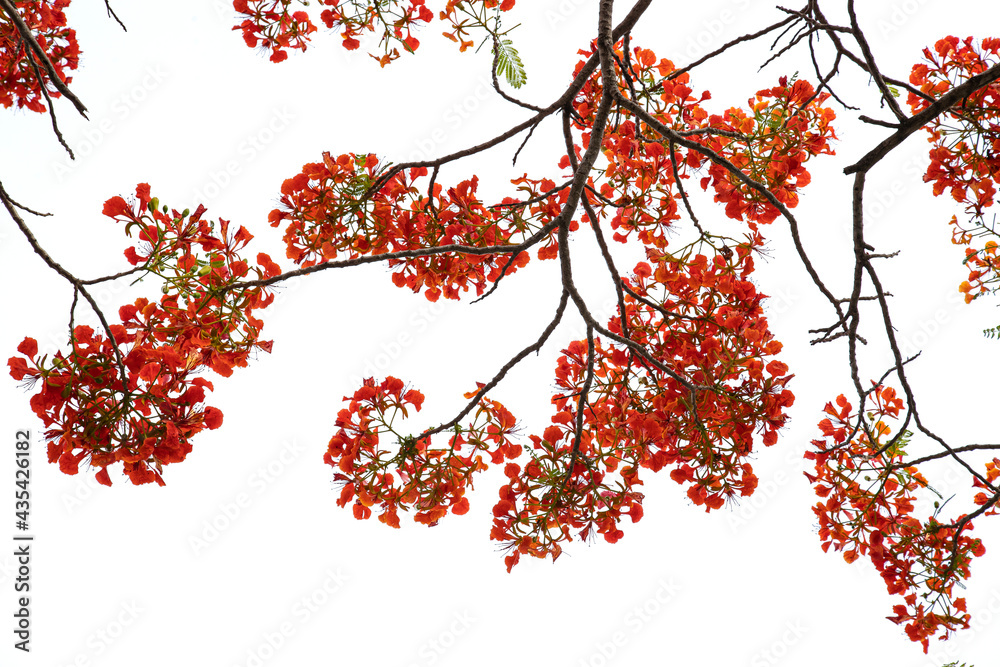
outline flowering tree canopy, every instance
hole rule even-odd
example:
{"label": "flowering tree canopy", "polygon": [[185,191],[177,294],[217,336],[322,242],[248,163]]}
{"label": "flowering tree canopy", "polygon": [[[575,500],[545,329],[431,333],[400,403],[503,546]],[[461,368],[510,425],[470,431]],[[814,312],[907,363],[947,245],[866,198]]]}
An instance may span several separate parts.
{"label": "flowering tree canopy", "polygon": [[[388,267],[394,284],[431,301],[486,299],[532,262],[554,261],[561,278],[549,321],[486,380],[456,387],[461,405],[452,419],[417,433],[407,432],[404,419],[423,407],[424,393],[393,376],[368,378],[345,400],[322,458],[339,487],[338,505],[397,529],[403,516],[430,526],[469,509],[473,481],[492,465],[504,471],[489,536],[503,547],[508,572],[525,556],[556,559],[570,543],[599,536],[612,544],[644,516],[642,486],[670,477],[696,506],[712,513],[756,491],[752,454],[778,442],[795,397],[792,373],[765,316],[766,289],[752,275],[770,235],[790,233],[799,261],[830,308],[830,322],[810,332],[813,344],[842,344],[850,379],[819,406],[817,436],[803,452],[822,549],[870,560],[896,599],[890,618],[927,651],[929,639],[969,627],[970,615],[959,592],[985,548],[972,525],[999,512],[1000,445],[952,443],[922,420],[877,264],[892,257],[867,241],[863,203],[867,175],[912,133],[927,133],[930,163],[923,180],[958,204],[950,223],[970,273],[956,288],[968,303],[1000,289],[997,233],[988,217],[1000,178],[1000,39],[942,36],[898,79],[880,70],[850,1],[843,26],[827,20],[817,0],[680,68],[669,45],[636,45],[631,35],[653,0],[630,0],[620,23],[613,24],[614,0],[600,0],[591,42],[580,45],[578,62],[544,107],[516,98],[529,74],[503,21],[516,16],[515,0],[338,0],[235,0],[236,32],[278,66],[321,37],[319,25],[338,34],[344,49],[357,50],[366,35],[375,37],[372,56],[383,67],[419,55],[421,42],[439,30],[464,53],[478,44],[492,50],[492,84],[497,94],[528,117],[459,152],[421,161],[393,162],[391,154],[322,152],[274,188],[279,202],[266,223],[280,231],[286,252],[279,260],[247,248],[269,225],[211,219],[201,201],[181,210],[162,203],[144,182],[129,197],[110,196],[101,211],[125,233],[124,264],[107,276],[81,280],[38,243],[23,215],[37,215],[0,186],[5,209],[40,258],[74,287],[66,349],[41,355],[36,339],[26,337],[8,363],[11,376],[31,390],[30,406],[45,426],[49,460],[67,474],[92,474],[107,487],[120,469],[131,484],[165,483],[165,466],[184,461],[203,430],[223,427],[222,411],[205,403],[215,386],[273,347],[260,337],[276,286],[291,278],[378,262]],[[850,214],[853,249],[849,291],[837,294],[816,270],[794,211],[811,180],[812,161],[834,156],[837,116],[857,109],[837,83],[842,68],[859,68],[877,89],[879,118],[860,117],[885,131],[885,138],[843,171],[854,177]],[[51,116],[55,136],[64,145],[53,103],[67,97],[81,114],[87,110],[68,88],[81,51],[63,12],[70,0],[0,0],[0,103]],[[775,60],[794,46],[809,50],[814,71],[781,76],[748,100],[717,104],[693,72],[706,61],[731,57],[734,46],[757,39],[772,39]],[[557,121],[562,151],[503,185],[508,195],[489,201],[473,172],[447,182],[440,173],[517,137],[522,148],[549,116]],[[550,343],[559,346],[549,423],[522,426],[502,402],[502,380],[525,358]],[[577,287],[569,240],[592,237],[618,304],[610,317],[599,317]],[[917,495],[935,492],[929,464],[951,459],[966,471],[969,492],[953,515],[915,516]],[[93,285],[146,277],[161,289],[106,313],[92,296]],[[888,368],[861,369],[860,344],[885,344],[893,360]],[[585,338],[553,341],[558,324],[571,315],[583,320]],[[708,192],[727,225],[709,225],[692,193]],[[100,329],[73,322],[80,298],[99,316]],[[875,323],[861,334],[862,301],[877,305]],[[619,247],[641,248],[643,260],[623,267]]]}

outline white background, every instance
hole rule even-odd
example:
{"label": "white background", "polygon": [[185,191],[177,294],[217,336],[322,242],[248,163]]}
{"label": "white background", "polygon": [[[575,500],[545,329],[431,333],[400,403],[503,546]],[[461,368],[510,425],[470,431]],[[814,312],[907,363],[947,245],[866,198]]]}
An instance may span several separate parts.
{"label": "white background", "polygon": [[[13,651],[13,546],[0,550],[1,663],[44,667],[193,664],[218,666],[411,665],[896,665],[932,667],[958,658],[981,667],[996,665],[1000,639],[1000,530],[979,521],[988,555],[975,561],[967,595],[975,626],[947,643],[933,642],[929,658],[886,618],[895,603],[867,560],[851,566],[820,550],[802,458],[825,402],[850,389],[843,344],[809,347],[807,329],[830,324],[831,314],[791,251],[787,228],[780,220],[766,230],[774,253],[757,275],[792,373],[797,400],[779,443],[753,460],[762,483],[752,499],[706,516],[664,475],[646,474],[645,517],[618,545],[573,543],[557,564],[526,559],[508,575],[488,531],[500,477],[493,471],[481,477],[468,515],[448,517],[432,530],[405,521],[398,532],[337,507],[331,469],[321,460],[342,400],[365,374],[395,374],[428,396],[413,432],[455,414],[465,393],[538,335],[558,299],[556,264],[534,261],[485,302],[436,304],[394,287],[381,265],[321,274],[288,285],[263,316],[275,349],[228,379],[218,378],[208,403],[225,411],[224,427],[198,435],[187,461],[166,468],[167,487],[132,487],[118,474],[113,488],[99,487],[88,473],[69,478],[46,462],[40,424],[14,380],[0,382],[1,489],[13,532],[13,445],[15,429],[33,429],[32,654]],[[168,5],[115,5],[129,32],[107,19],[99,3],[78,3],[69,12],[84,54],[71,86],[91,110],[87,123],[63,100],[56,105],[63,132],[79,156],[72,164],[52,136],[47,116],[9,111],[0,114],[0,180],[16,200],[54,215],[28,221],[50,254],[78,276],[95,277],[125,269],[123,228],[101,215],[102,202],[147,181],[161,201],[179,209],[206,203],[209,217],[245,225],[257,236],[251,249],[267,251],[286,269],[280,231],[266,226],[282,182],[323,153],[374,152],[394,161],[437,156],[481,142],[525,116],[487,91],[489,55],[458,52],[435,25],[419,34],[421,49],[385,68],[321,30],[307,52],[276,66],[244,46],[227,2],[179,0]],[[994,441],[996,347],[978,333],[1000,321],[989,299],[965,307],[955,289],[965,274],[946,223],[955,208],[921,182],[927,143],[915,135],[868,177],[868,239],[881,251],[904,251],[883,269],[902,343],[925,349],[910,371],[926,423],[956,444]],[[849,178],[840,173],[886,133],[859,125],[855,113],[838,107],[838,155],[810,162],[813,180],[797,210],[807,248],[829,286],[845,296],[850,283]],[[7,358],[26,334],[50,354],[64,341],[71,289],[33,254],[11,220],[0,220],[0,356]],[[521,97],[544,106],[560,94],[597,22],[594,0],[522,0],[508,19],[529,74]],[[905,78],[923,47],[948,34],[990,36],[1000,14],[989,2],[866,2],[861,17],[883,72]],[[769,1],[707,0],[694,4],[654,3],[632,41],[680,64],[781,17]],[[484,157],[444,168],[438,181],[451,185],[478,172],[484,198],[502,197],[512,175],[554,176],[561,143],[557,121],[547,119],[512,170],[513,141]],[[809,74],[802,49],[758,74],[762,48],[749,46],[693,73],[693,88],[712,90],[711,111],[720,112],[796,70]],[[553,364],[560,349],[583,332],[571,317],[543,353],[518,369],[494,392],[532,433],[548,423]],[[577,272],[597,310],[609,295],[589,238],[574,244]],[[867,311],[863,377],[879,377],[890,361],[875,311]],[[968,477],[944,464],[926,473],[957,510],[972,507]],[[866,79],[849,70],[836,89],[868,114],[887,118]],[[94,292],[110,314],[142,292],[107,285]],[[713,229],[739,235],[739,227],[701,198],[700,217]],[[627,270],[638,253],[617,249]]]}

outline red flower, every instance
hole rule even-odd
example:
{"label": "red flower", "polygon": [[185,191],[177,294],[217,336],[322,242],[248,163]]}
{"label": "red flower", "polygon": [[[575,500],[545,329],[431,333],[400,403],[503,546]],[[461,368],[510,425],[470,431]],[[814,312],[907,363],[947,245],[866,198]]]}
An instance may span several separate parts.
{"label": "red flower", "polygon": [[223,422],[223,415],[222,411],[212,406],[209,406],[205,408],[203,420],[205,424],[208,428],[213,430],[219,428]]}
{"label": "red flower", "polygon": [[112,484],[106,467],[102,467],[100,471],[95,475],[95,480],[100,484],[107,486],[112,486]]}
{"label": "red flower", "polygon": [[30,359],[35,357],[37,354],[38,348],[36,340],[30,337],[27,337],[18,345],[17,350]]}
{"label": "red flower", "polygon": [[103,208],[103,214],[109,217],[115,218],[119,216],[127,215],[130,211],[126,201],[120,196],[115,196],[106,201]]}
{"label": "red flower", "polygon": [[25,375],[30,372],[24,359],[20,357],[12,357],[7,361],[10,368],[10,374],[12,378],[18,381],[22,380]]}

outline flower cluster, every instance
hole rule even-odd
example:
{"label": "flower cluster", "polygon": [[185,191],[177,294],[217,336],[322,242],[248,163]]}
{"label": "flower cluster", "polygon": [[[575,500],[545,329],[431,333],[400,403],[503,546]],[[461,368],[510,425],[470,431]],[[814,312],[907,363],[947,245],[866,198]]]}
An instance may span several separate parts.
{"label": "flower cluster", "polygon": [[[748,101],[749,113],[739,108],[731,108],[721,116],[711,115],[708,120],[708,128],[739,134],[739,139],[725,134],[707,133],[704,143],[752,179],[766,187],[780,203],[790,209],[798,204],[798,191],[812,180],[804,165],[811,157],[821,154],[834,154],[829,143],[836,138],[831,124],[835,117],[834,110],[821,105],[830,97],[828,93],[817,94],[811,84],[804,80],[791,80],[782,75],[778,86],[760,91]],[[710,183],[715,192],[715,201],[724,203],[728,217],[754,222],[769,223],[779,215],[778,209],[756,189],[750,186],[716,162],[710,162],[707,176],[700,183],[706,190]]]}
{"label": "flower cluster", "polygon": [[318,30],[305,11],[291,11],[292,0],[234,0],[233,5],[238,13],[247,17],[232,30],[241,30],[246,44],[252,48],[260,47],[271,51],[270,60],[276,63],[287,59],[288,55],[285,49],[306,50],[310,34]]}
{"label": "flower cluster", "polygon": [[264,287],[235,288],[239,280],[275,276],[281,271],[264,253],[257,255],[257,266],[252,266],[239,254],[252,237],[242,226],[233,233],[225,219],[216,225],[203,219],[204,207],[200,206],[193,214],[159,207],[147,184],[139,184],[133,205],[121,197],[113,197],[104,204],[104,214],[126,225],[127,235],[137,229],[139,244],[124,251],[136,274],[154,276],[162,280],[162,295],[158,302],[143,298],[119,308],[119,324],[109,324],[110,336],[96,334],[92,328],[83,324],[72,329],[69,352],[38,356],[37,343],[28,337],[17,349],[24,357],[12,357],[8,363],[13,378],[39,388],[30,405],[47,426],[48,458],[68,474],[76,474],[82,462],[99,469],[96,479],[102,484],[111,485],[107,467],[120,460],[132,484],[162,483],[162,466],[184,460],[192,448],[190,438],[205,428],[214,429],[223,423],[221,410],[203,406],[206,391],[214,389],[211,382],[197,375],[206,367],[228,378],[236,367],[246,366],[249,356],[257,350],[270,351],[271,342],[258,339],[263,324],[253,313],[268,306],[274,298]]}
{"label": "flower cluster", "polygon": [[[525,555],[558,558],[567,542],[600,535],[610,543],[623,537],[622,520],[639,521],[643,514],[642,471],[669,468],[671,479],[685,486],[690,501],[711,511],[754,491],[758,480],[749,461],[755,441],[772,446],[794,400],[787,365],[774,358],[782,348],[767,328],[762,295],[751,280],[755,254],[765,242],[755,223],[771,221],[778,212],[754,190],[711,165],[701,186],[712,186],[731,217],[749,224],[744,241],[703,233],[692,243],[669,251],[668,228],[679,217],[680,183],[704,166],[706,157],[694,147],[672,146],[627,109],[617,109],[605,132],[600,162],[593,168],[586,194],[596,216],[609,218],[616,241],[638,238],[646,247],[646,258],[623,283],[623,310],[610,319],[607,329],[620,339],[595,338],[571,343],[558,361],[552,423],[515,451],[490,450],[493,463],[507,461],[490,537],[504,546],[508,571]],[[547,178],[514,178],[520,197],[486,208],[475,197],[475,177],[447,190],[434,180],[418,188],[426,170],[381,175],[376,157],[350,155],[310,165],[283,185],[282,207],[270,213],[273,226],[285,222],[289,257],[302,265],[458,243],[475,248],[497,243],[518,243],[557,220],[567,200],[568,189]],[[832,113],[807,82],[782,80],[777,87],[759,92],[748,114],[731,109],[725,116],[711,116],[701,105],[710,95],[693,96],[687,74],[642,48],[616,55],[621,82],[658,122],[727,158],[791,207],[810,178],[803,165],[811,156],[830,152]],[[366,382],[340,416],[327,461],[340,466],[344,505],[356,497],[355,515],[367,519],[367,507],[388,497],[384,512],[400,507],[394,494],[410,492],[413,502],[432,493],[409,471],[401,488],[387,467],[398,466],[435,450],[445,491],[420,505],[438,509],[417,519],[435,519],[463,499],[455,480],[475,471],[474,460],[431,448],[426,438],[399,436],[386,416],[420,402],[406,398],[401,381]],[[397,285],[440,287],[446,297],[455,298],[466,280],[480,292],[495,278],[501,258],[459,251],[443,266],[427,260],[392,259]],[[602,94],[602,78],[597,72],[585,82],[573,102],[571,129],[576,160],[590,144],[594,114]],[[557,258],[560,250],[555,234],[533,238],[539,259]],[[383,451],[377,444],[390,431],[399,448]],[[455,446],[468,447],[467,431],[456,430]],[[360,456],[366,477],[348,476]],[[570,232],[589,220],[590,213],[569,223]],[[569,170],[575,163],[567,154],[558,165]],[[479,409],[494,410],[485,397]],[[397,522],[395,510],[384,521]]]}
{"label": "flower cluster", "polygon": [[[337,418],[338,433],[331,439],[326,461],[340,470],[335,479],[345,483],[339,505],[354,501],[354,516],[368,519],[372,505],[380,504],[382,522],[398,526],[398,510],[416,506],[418,523],[436,522],[451,507],[454,513],[465,513],[464,490],[473,473],[486,467],[484,455],[494,464],[504,463],[508,482],[500,490],[490,537],[505,546],[508,571],[523,555],[559,557],[565,542],[600,534],[610,543],[622,538],[621,520],[626,516],[636,523],[643,515],[640,470],[671,468],[670,478],[688,487],[687,496],[708,511],[722,507],[729,498],[751,495],[758,482],[749,461],[755,432],[766,446],[774,443],[794,397],[785,387],[791,378],[784,363],[769,359],[782,348],[768,330],[761,306],[764,297],[751,282],[753,242],[717,253],[710,263],[697,243],[673,255],[652,248],[648,253],[653,264],[641,263],[630,281],[625,320],[632,338],[651,352],[647,360],[617,342],[606,346],[598,338],[591,357],[586,340],[571,343],[555,368],[558,393],[551,399],[556,409],[551,425],[523,447],[512,439],[514,419],[499,403],[483,398],[474,424],[449,432],[448,447],[431,448],[430,438],[403,436],[393,428],[393,418],[421,405],[424,397],[395,378],[365,382]],[[590,366],[595,369],[578,442],[576,434],[578,399]],[[621,318],[614,318],[608,328],[621,334]],[[380,443],[391,434],[392,448]]]}
{"label": "flower cluster", "polygon": [[[760,307],[764,297],[746,277],[752,269],[751,244],[744,244],[729,255],[717,254],[711,262],[691,246],[675,256],[653,248],[647,251],[653,264],[639,263],[630,282],[624,319],[632,339],[651,353],[648,359],[619,343],[605,344],[597,337],[592,354],[586,341],[575,341],[565,349],[556,369],[557,394],[551,399],[557,411],[541,436],[531,435],[530,460],[523,468],[507,465],[509,483],[501,489],[491,536],[509,549],[508,569],[518,562],[521,554],[557,557],[574,534],[584,541],[596,533],[612,544],[622,538],[621,520],[627,515],[634,524],[642,517],[641,471],[670,468],[670,479],[687,486],[689,500],[709,511],[722,507],[730,498],[752,495],[758,481],[748,460],[756,432],[764,445],[773,445],[794,397],[785,387],[791,378],[784,363],[768,359],[782,348],[769,332]],[[578,401],[591,365],[593,376],[577,441]],[[608,322],[611,332],[621,335],[621,317]]]}
{"label": "flower cluster", "polygon": [[[358,38],[367,33],[378,35],[381,52],[369,54],[384,67],[400,57],[400,48],[412,54],[421,44],[412,31],[432,21],[435,15],[425,4],[424,0],[318,0],[322,8],[319,18],[326,27],[340,32],[344,49],[355,50],[362,44]],[[245,19],[232,29],[242,31],[246,42],[251,47],[261,46],[271,50],[270,60],[277,63],[289,57],[285,49],[305,51],[311,34],[317,30],[306,9],[309,3],[302,0],[233,0],[234,9]],[[450,23],[453,30],[444,33],[446,37],[460,43],[462,52],[472,44],[463,38],[471,27],[468,20],[459,18],[459,12],[475,18],[479,14],[469,9],[507,11],[514,6],[516,0],[449,0],[444,10],[440,12],[440,19]],[[473,21],[476,27],[484,26],[481,21]],[[302,9],[295,9],[292,5],[301,5]]]}
{"label": "flower cluster", "polygon": [[906,450],[911,433],[902,429],[894,431],[885,421],[898,419],[904,404],[892,387],[877,385],[868,393],[863,416],[852,412],[852,406],[843,395],[825,406],[827,416],[818,425],[824,437],[811,441],[816,449],[804,455],[815,464],[815,474],[805,473],[821,500],[812,508],[819,521],[822,548],[840,550],[848,564],[866,555],[883,577],[889,593],[902,596],[904,603],[893,606],[894,615],[888,618],[898,624],[906,623],[905,630],[911,640],[921,642],[926,653],[929,639],[941,631],[944,639],[955,629],[968,627],[970,617],[964,598],[955,596],[954,587],[969,576],[970,559],[986,553],[982,541],[967,535],[974,527],[964,514],[948,525],[940,522],[936,513],[923,521],[913,516],[918,490],[931,488],[916,466],[905,464]]}
{"label": "flower cluster", "polygon": [[[498,33],[500,12],[506,12],[513,8],[516,0],[448,0],[446,5],[439,15],[440,19],[450,24],[451,30],[443,33],[443,35],[460,46],[460,51],[464,52],[474,44],[471,31],[485,27],[491,33]],[[490,28],[490,19],[487,10],[494,10],[492,30]]]}
{"label": "flower cluster", "polygon": [[[688,72],[678,74],[672,61],[657,58],[653,52],[636,46],[631,54],[624,54],[618,47],[618,63],[628,58],[629,68],[616,67],[622,89],[631,88],[633,97],[656,121],[712,151],[771,192],[778,201],[790,208],[797,206],[798,192],[812,180],[804,164],[813,156],[832,153],[834,111],[823,105],[830,95],[816,93],[810,82],[781,77],[777,86],[760,91],[748,101],[749,111],[732,107],[722,114],[710,114],[701,104],[712,97],[707,91],[694,97]],[[762,193],[698,150],[673,146],[676,174],[671,161],[671,143],[653,135],[628,109],[619,109],[616,121],[606,131],[601,149],[607,164],[596,165],[593,185],[602,196],[593,203],[599,215],[609,212],[615,239],[624,243],[634,232],[644,244],[666,247],[665,228],[680,218],[677,201],[683,196],[674,176],[685,179],[708,166],[699,183],[703,189],[713,188],[716,201],[724,204],[727,216],[754,225],[773,221],[780,213]],[[581,146],[588,146],[593,117],[603,90],[599,71],[587,81],[574,101],[575,118],[574,129],[579,130]],[[564,156],[559,167],[568,168],[571,160]],[[593,50],[579,52],[588,57]],[[584,62],[577,64],[577,74]]]}
{"label": "flower cluster", "polygon": [[[418,390],[405,388],[403,381],[391,376],[379,383],[370,377],[350,398],[348,407],[340,411],[336,423],[338,431],[331,439],[324,461],[336,469],[334,479],[343,484],[338,504],[342,508],[353,501],[353,515],[360,520],[370,518],[374,506],[380,510],[379,520],[389,526],[399,528],[399,510],[415,509],[414,521],[433,527],[449,510],[454,514],[465,514],[470,509],[465,490],[473,488],[473,474],[488,468],[488,462],[497,464],[520,455],[521,446],[512,441],[516,420],[502,404],[488,399],[481,401],[471,423],[464,427],[457,425],[449,430],[444,446],[435,447],[430,436],[404,436],[394,428],[395,419],[409,417],[407,406],[419,411],[425,398]],[[465,396],[470,399],[477,392],[471,392]]]}
{"label": "flower cluster", "polygon": [[[994,82],[972,93],[924,126],[930,134],[930,163],[924,176],[926,182],[932,183],[935,197],[948,191],[954,200],[964,206],[970,222],[960,222],[955,215],[951,220],[954,244],[965,246],[965,262],[971,272],[959,288],[968,303],[978,296],[994,291],[1000,281],[1000,266],[996,259],[996,238],[1000,236],[992,223],[985,220],[986,209],[993,205],[1000,176],[1000,82]],[[973,77],[1000,63],[1000,38],[987,38],[977,45],[971,37],[963,40],[950,36],[936,42],[933,49],[923,49],[924,61],[912,67],[910,82],[932,100]],[[926,109],[931,101],[911,92],[907,100],[914,114]],[[975,247],[973,240],[982,237],[989,239],[983,247]]]}
{"label": "flower cluster", "polygon": [[[1000,515],[1000,507],[997,503],[997,495],[995,492],[992,497],[983,492],[977,492],[973,500],[976,505],[983,506],[989,504],[992,506],[982,514],[985,516]],[[985,464],[986,473],[985,478],[988,483],[992,484],[1000,478],[1000,458],[994,458]],[[988,488],[977,476],[973,482],[973,488]]]}
{"label": "flower cluster", "polygon": [[[0,10],[0,105],[7,107],[15,106],[42,113],[47,111],[39,77],[45,78],[46,74],[37,56],[23,39],[13,21]],[[79,60],[79,48],[74,30],[67,27],[65,11],[71,0],[14,0],[13,4],[24,22],[52,64],[56,73],[63,82],[68,84],[73,80],[66,72],[77,68]],[[56,89],[46,86],[49,97],[57,97],[61,94]]]}
{"label": "flower cluster", "polygon": [[[602,145],[603,163],[596,164],[589,186],[600,194],[591,201],[598,217],[609,217],[615,240],[625,243],[634,235],[644,244],[662,248],[667,245],[665,229],[679,218],[677,201],[681,196],[672,166],[669,144],[637,123],[628,110],[618,109],[616,121],[606,128]],[[616,65],[620,87],[634,89],[634,96],[659,123],[679,131],[700,127],[709,115],[700,104],[712,96],[707,92],[693,97],[689,74],[684,73],[668,78],[675,70],[674,64],[666,59],[657,60],[653,51],[637,47],[630,53],[624,53],[620,43],[615,47],[619,63],[627,60],[631,66],[624,70]],[[577,160],[590,142],[594,116],[603,93],[603,82],[599,71],[583,84],[573,103],[573,130],[579,133],[579,141],[573,145]],[[680,178],[689,178],[688,170],[700,166],[701,160],[694,152],[686,153],[674,147]],[[565,170],[572,165],[569,156],[564,155],[558,165]],[[580,51],[580,56],[589,57],[594,53],[593,44],[590,49]],[[582,60],[575,66],[574,75],[578,75],[586,62]]]}
{"label": "flower cluster", "polygon": [[950,223],[953,229],[953,243],[966,245],[964,263],[969,269],[968,278],[960,283],[959,288],[967,303],[985,294],[995,291],[1000,280],[1000,259],[997,255],[998,242],[991,238],[985,242],[981,248],[974,248],[971,241],[978,236],[991,236],[1000,237],[993,224],[982,224],[972,230],[961,225],[956,216],[952,216]]}
{"label": "flower cluster", "polygon": [[[426,167],[397,173],[374,191],[381,175],[376,155],[347,154],[336,157],[324,152],[323,162],[306,164],[301,173],[283,182],[280,208],[272,210],[268,218],[272,226],[286,225],[284,235],[288,258],[305,268],[319,263],[454,245],[486,249],[491,247],[518,244],[556,215],[565,199],[565,191],[554,193],[544,201],[526,207],[510,197],[497,206],[487,207],[477,197],[478,180],[477,176],[448,188],[429,179]],[[487,285],[529,263],[528,252],[477,253],[455,251],[391,260],[387,264],[394,269],[392,280],[398,286],[424,292],[429,301],[442,297],[457,300],[462,292],[472,288],[481,295]],[[555,188],[551,180],[532,181],[526,177],[511,181],[528,194],[539,188],[546,192]],[[555,257],[554,249],[538,254],[542,258]]]}

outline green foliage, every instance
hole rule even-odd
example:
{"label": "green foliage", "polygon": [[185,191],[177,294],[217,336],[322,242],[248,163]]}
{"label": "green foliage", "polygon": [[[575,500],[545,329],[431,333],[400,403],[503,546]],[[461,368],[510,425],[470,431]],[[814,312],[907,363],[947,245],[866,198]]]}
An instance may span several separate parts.
{"label": "green foliage", "polygon": [[497,73],[505,77],[507,81],[513,88],[518,89],[526,83],[527,79],[526,71],[517,51],[509,39],[495,39],[495,48],[497,55]]}

